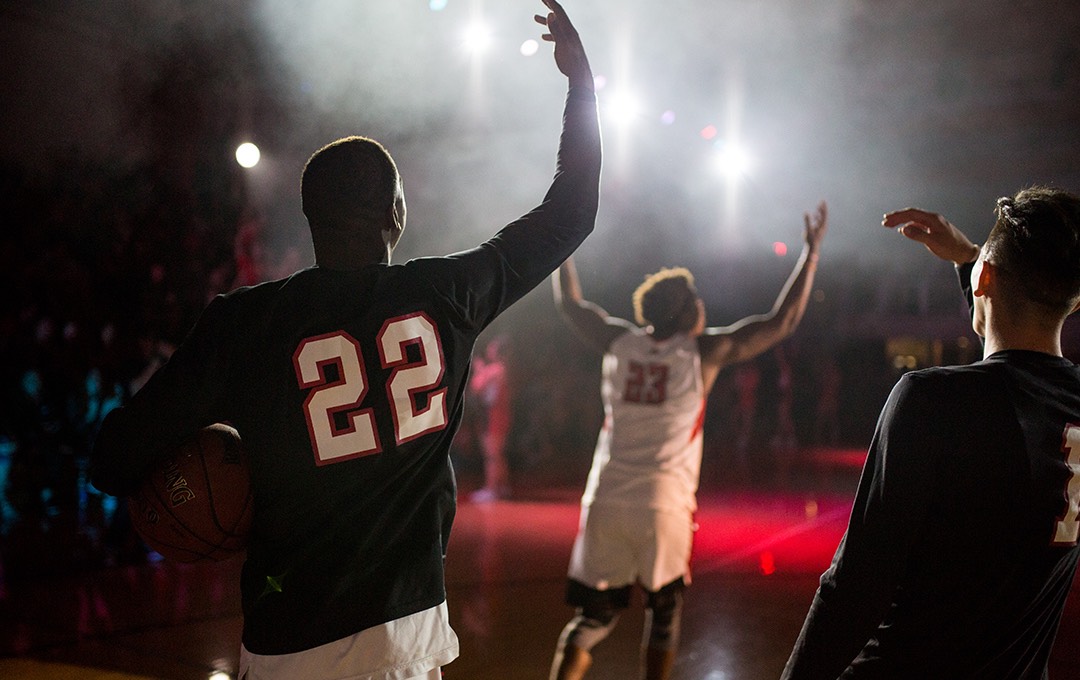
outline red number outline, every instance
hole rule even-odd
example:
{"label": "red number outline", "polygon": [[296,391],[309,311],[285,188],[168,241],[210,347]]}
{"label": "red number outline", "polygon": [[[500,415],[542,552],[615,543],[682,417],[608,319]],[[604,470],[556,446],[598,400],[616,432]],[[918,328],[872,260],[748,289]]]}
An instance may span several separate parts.
{"label": "red number outline", "polygon": [[[449,421],[446,409],[447,387],[430,391],[442,382],[445,372],[445,358],[437,325],[424,311],[387,319],[376,337],[382,367],[392,369],[391,375],[386,383],[386,391],[395,427],[395,436],[398,444],[406,443],[424,435],[444,429]],[[434,343],[438,361],[438,376],[425,384],[406,387],[407,400],[398,400],[395,396],[395,386],[408,369],[432,366],[424,337],[408,333],[404,339],[396,343],[397,357],[387,357],[388,343],[386,336],[391,327],[414,319],[422,319],[426,324]],[[438,408],[437,418],[431,425],[402,437],[401,415],[398,405],[403,401],[407,401],[410,421],[432,413],[432,409]],[[415,362],[408,362],[406,348],[411,345],[419,346],[420,358]],[[417,395],[427,393],[427,407],[419,409]]]}
{"label": "red number outline", "polygon": [[[373,408],[359,408],[369,390],[365,364],[359,343],[349,334],[343,331],[337,331],[306,338],[299,344],[293,355],[294,368],[300,388],[311,390],[304,401],[304,412],[316,465],[320,466],[380,453],[383,449],[375,422]],[[305,379],[305,369],[301,361],[304,351],[312,345],[337,338],[354,347],[361,383],[360,393],[353,402],[325,409],[318,409],[328,420],[331,438],[358,433],[358,422],[365,422],[371,430],[375,446],[338,456],[325,457],[320,453],[319,436],[312,414],[312,402],[320,398],[325,390],[349,384],[349,376],[346,372],[341,353],[315,362],[316,377]],[[335,427],[335,414],[348,412],[348,427],[342,430]],[[327,381],[327,366],[336,365],[338,370],[338,380]]]}

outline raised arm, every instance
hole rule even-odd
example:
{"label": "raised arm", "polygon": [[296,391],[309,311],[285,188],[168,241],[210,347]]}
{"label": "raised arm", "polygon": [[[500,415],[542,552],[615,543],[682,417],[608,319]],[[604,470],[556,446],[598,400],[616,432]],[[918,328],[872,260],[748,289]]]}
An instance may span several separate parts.
{"label": "raised arm", "polygon": [[[483,328],[500,313],[546,279],[583,241],[593,230],[598,206],[602,148],[592,74],[578,33],[556,0],[543,0],[550,11],[546,16],[535,16],[536,22],[546,27],[545,40],[553,43],[556,66],[568,82],[556,167],[552,182],[540,204],[476,248],[441,259],[452,264],[450,275],[459,278],[460,290],[467,291],[466,300],[473,307],[466,311]],[[474,260],[463,265],[455,262],[464,259]]]}
{"label": "raised arm", "polygon": [[584,300],[575,266],[572,258],[568,258],[559,268],[552,278],[554,296],[556,307],[572,330],[587,344],[601,353],[606,352],[612,341],[633,326],[627,321],[610,315],[599,306]]}
{"label": "raised arm", "polygon": [[807,307],[819,256],[819,249],[827,229],[827,205],[821,201],[814,214],[804,214],[804,247],[794,268],[771,310],[767,314],[749,316],[729,326],[706,328],[699,340],[706,385],[710,386],[717,373],[724,366],[746,360],[763,353],[794,332],[800,322]]}
{"label": "raised arm", "polygon": [[969,314],[974,324],[975,316],[975,308],[971,277],[972,269],[981,252],[980,247],[972,242],[963,233],[940,214],[916,208],[905,208],[884,214],[882,225],[888,228],[896,228],[899,233],[912,240],[921,243],[933,254],[942,259],[953,263],[956,269],[959,284],[968,306]]}

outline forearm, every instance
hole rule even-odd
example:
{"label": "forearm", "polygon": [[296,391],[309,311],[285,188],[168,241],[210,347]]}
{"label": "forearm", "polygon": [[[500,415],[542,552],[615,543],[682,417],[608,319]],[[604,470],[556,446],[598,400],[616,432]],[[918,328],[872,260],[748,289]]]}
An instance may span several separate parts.
{"label": "forearm", "polygon": [[583,295],[573,258],[568,258],[561,265],[552,279],[554,297],[557,308],[562,312],[569,304],[577,304],[583,301]]}
{"label": "forearm", "polygon": [[776,321],[777,331],[782,338],[788,336],[797,328],[807,308],[815,276],[819,258],[818,249],[808,245],[803,249],[799,260],[779,294],[773,308],[772,313]]}
{"label": "forearm", "polygon": [[[875,517],[876,509],[867,505],[876,494],[867,485],[865,474],[854,503],[848,528],[828,569],[823,576],[782,676],[782,680],[834,680],[847,668],[871,637],[888,609],[903,561],[888,543],[891,533],[880,527],[867,528],[866,519]],[[896,532],[899,542],[903,542],[903,532]]]}
{"label": "forearm", "polygon": [[500,311],[540,283],[576,250],[593,229],[598,205],[600,155],[599,132],[594,95],[588,91],[572,91],[567,97],[557,163],[558,169],[543,200],[537,207],[505,227],[483,247],[494,246],[501,256],[499,279],[505,279],[513,289],[497,310]]}
{"label": "forearm", "polygon": [[567,93],[563,116],[563,122],[556,167],[556,178],[552,190],[563,184],[572,184],[581,195],[580,208],[584,210],[590,208],[594,217],[598,200],[602,150],[595,92],[591,88],[571,86]]}

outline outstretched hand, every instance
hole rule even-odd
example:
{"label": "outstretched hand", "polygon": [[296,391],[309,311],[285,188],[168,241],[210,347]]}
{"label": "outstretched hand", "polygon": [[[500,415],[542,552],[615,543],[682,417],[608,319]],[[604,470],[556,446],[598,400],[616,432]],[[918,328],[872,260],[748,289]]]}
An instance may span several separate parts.
{"label": "outstretched hand", "polygon": [[979,257],[979,247],[973,243],[958,229],[947,220],[942,215],[916,208],[905,208],[885,214],[882,225],[888,228],[895,228],[906,237],[923,244],[930,252],[942,259],[958,264],[970,263]]}
{"label": "outstretched hand", "polygon": [[541,0],[550,10],[546,16],[534,15],[535,22],[546,27],[548,32],[542,35],[542,39],[555,44],[554,55],[557,66],[562,73],[567,76],[571,87],[584,87],[591,90],[594,88],[592,72],[579,35],[560,4],[555,0]]}
{"label": "outstretched hand", "polygon": [[819,248],[828,227],[828,215],[826,202],[823,201],[818,204],[816,211],[812,214],[808,213],[804,213],[804,239],[811,252],[816,254]]}

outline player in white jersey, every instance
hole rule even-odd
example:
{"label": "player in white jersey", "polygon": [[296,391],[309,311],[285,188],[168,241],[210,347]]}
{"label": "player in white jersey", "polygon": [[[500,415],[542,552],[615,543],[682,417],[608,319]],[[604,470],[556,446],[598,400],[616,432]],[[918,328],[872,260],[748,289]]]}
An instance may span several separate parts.
{"label": "player in white jersey", "polygon": [[724,327],[705,327],[704,305],[686,268],[664,269],[646,278],[633,295],[637,324],[612,316],[583,298],[574,263],[568,258],[553,280],[556,305],[571,328],[591,347],[603,353],[602,397],[605,415],[582,502],[581,517],[568,572],[567,600],[577,611],[560,636],[551,670],[551,680],[582,679],[591,664],[591,649],[611,632],[628,603],[632,586],[637,582],[646,590],[647,602],[643,657],[644,677],[648,680],[669,678],[678,641],[683,589],[687,583],[702,446],[702,429],[705,399],[723,367],[752,358],[777,344],[795,330],[805,312],[827,223],[826,205],[822,203],[813,215],[805,215],[804,249],[771,310]]}

